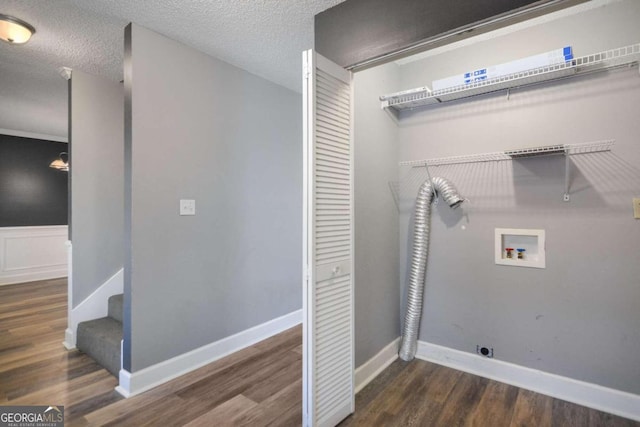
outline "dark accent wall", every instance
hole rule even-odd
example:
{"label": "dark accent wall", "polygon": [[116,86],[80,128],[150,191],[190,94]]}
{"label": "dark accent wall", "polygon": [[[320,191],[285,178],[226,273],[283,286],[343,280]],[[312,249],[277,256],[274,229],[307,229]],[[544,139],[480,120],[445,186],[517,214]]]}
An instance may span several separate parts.
{"label": "dark accent wall", "polygon": [[551,0],[451,0],[347,0],[315,16],[315,47],[316,51],[342,66],[347,67],[403,49],[442,34],[522,8],[537,4],[550,3]]}
{"label": "dark accent wall", "polygon": [[68,205],[67,183],[68,173],[50,168],[49,164],[63,152],[67,152],[67,143],[56,142],[5,135],[0,135],[0,227],[24,226],[66,225],[68,221],[67,213]]}

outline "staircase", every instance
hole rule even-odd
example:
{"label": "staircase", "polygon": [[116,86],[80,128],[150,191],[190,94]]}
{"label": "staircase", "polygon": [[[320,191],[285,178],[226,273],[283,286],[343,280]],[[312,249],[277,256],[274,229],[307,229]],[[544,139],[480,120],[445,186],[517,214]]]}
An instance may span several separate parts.
{"label": "staircase", "polygon": [[108,301],[108,316],[103,318],[78,323],[76,348],[81,351],[92,357],[95,361],[106,369],[112,374],[118,378],[121,362],[121,342],[123,335],[123,328],[122,324],[123,314],[123,294],[118,294],[110,297]]}

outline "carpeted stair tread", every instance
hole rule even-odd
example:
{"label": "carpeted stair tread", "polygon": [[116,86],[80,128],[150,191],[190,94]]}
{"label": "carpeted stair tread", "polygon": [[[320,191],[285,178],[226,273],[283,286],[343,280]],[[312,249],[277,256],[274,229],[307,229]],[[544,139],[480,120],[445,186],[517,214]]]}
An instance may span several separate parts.
{"label": "carpeted stair tread", "polygon": [[112,374],[117,377],[119,376],[121,356],[120,356],[123,333],[122,323],[110,317],[105,317],[97,319],[79,323],[77,331],[77,348],[81,351],[87,354],[108,370]]}
{"label": "carpeted stair tread", "polygon": [[113,295],[109,298],[108,303],[108,315],[118,321],[123,323],[123,294],[116,294],[118,295]]}

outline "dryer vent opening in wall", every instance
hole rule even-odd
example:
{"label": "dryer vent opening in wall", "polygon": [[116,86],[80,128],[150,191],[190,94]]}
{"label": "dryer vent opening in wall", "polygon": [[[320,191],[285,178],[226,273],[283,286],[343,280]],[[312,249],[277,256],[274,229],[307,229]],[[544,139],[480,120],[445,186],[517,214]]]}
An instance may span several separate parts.
{"label": "dryer vent opening in wall", "polygon": [[494,351],[492,347],[488,347],[477,345],[476,348],[476,353],[482,356],[489,358],[493,358],[494,354]]}

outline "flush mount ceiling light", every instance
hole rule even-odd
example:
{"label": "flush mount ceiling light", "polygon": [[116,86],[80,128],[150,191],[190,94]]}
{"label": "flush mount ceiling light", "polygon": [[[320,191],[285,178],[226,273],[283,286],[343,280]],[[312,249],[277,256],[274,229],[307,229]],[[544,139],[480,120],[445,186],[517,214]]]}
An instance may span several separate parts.
{"label": "flush mount ceiling light", "polygon": [[0,39],[1,39],[11,44],[23,44],[27,42],[35,32],[35,28],[26,22],[11,16],[0,14]]}

